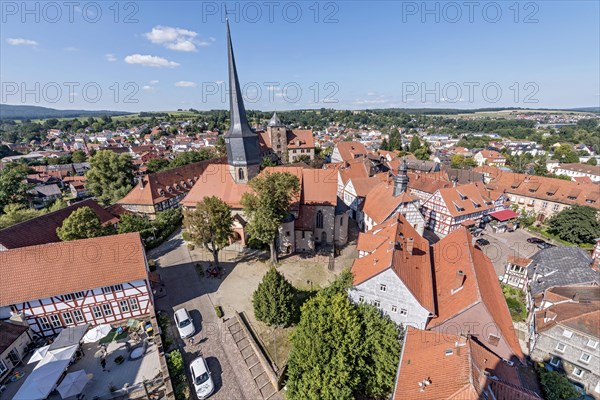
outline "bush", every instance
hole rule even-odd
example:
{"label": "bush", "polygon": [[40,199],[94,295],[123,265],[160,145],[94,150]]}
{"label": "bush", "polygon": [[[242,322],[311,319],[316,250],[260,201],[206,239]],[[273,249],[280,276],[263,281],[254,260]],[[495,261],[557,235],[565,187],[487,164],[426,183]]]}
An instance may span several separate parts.
{"label": "bush", "polygon": [[216,314],[218,318],[222,318],[224,314],[222,309],[220,305],[219,307],[218,305],[214,307],[215,311]]}
{"label": "bush", "polygon": [[185,372],[185,364],[181,352],[178,350],[174,350],[168,354],[166,359],[169,372],[174,389],[176,399],[189,399],[189,387]]}
{"label": "bush", "polygon": [[577,391],[565,376],[555,371],[550,371],[543,367],[538,366],[537,370],[541,386],[546,400],[567,400],[580,397],[580,395]]}

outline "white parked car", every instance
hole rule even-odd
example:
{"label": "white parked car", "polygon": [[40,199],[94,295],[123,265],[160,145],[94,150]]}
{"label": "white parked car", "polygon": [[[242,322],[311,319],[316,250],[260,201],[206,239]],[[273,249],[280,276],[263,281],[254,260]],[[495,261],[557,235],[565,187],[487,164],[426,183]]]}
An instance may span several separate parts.
{"label": "white parked car", "polygon": [[195,391],[197,396],[199,400],[205,399],[213,393],[214,389],[214,384],[209,370],[206,362],[203,357],[199,357],[192,361],[190,365],[190,369]]}
{"label": "white parked car", "polygon": [[181,308],[174,313],[175,322],[181,338],[184,339],[191,336],[195,333],[195,329],[193,321],[188,312],[185,308]]}

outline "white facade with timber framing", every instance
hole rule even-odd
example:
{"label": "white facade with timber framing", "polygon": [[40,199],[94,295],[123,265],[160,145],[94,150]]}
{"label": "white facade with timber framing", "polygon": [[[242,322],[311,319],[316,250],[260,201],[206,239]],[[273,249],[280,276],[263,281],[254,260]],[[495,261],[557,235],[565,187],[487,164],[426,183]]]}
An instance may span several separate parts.
{"label": "white facade with timber framing", "polygon": [[438,190],[423,203],[421,208],[429,228],[442,235],[446,235],[453,231],[461,226],[470,226],[478,224],[482,217],[495,209],[495,203],[488,197],[483,195],[475,183]]}
{"label": "white facade with timber framing", "polygon": [[86,324],[93,326],[100,324],[109,324],[147,316],[153,314],[153,303],[144,248],[138,233],[130,233],[82,240],[27,247],[2,252],[3,286],[0,296],[0,319],[8,318],[12,315],[21,315],[29,324],[33,332],[41,336],[53,336],[68,326]]}

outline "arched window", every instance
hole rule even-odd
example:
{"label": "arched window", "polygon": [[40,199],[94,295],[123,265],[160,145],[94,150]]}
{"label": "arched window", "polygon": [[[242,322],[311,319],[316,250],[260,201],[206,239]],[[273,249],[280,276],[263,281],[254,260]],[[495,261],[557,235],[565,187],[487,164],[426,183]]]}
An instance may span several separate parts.
{"label": "arched window", "polygon": [[316,215],[316,228],[321,229],[323,228],[323,214],[321,210],[319,210]]}
{"label": "arched window", "polygon": [[238,178],[240,181],[244,180],[244,172],[243,168],[239,168],[238,171]]}

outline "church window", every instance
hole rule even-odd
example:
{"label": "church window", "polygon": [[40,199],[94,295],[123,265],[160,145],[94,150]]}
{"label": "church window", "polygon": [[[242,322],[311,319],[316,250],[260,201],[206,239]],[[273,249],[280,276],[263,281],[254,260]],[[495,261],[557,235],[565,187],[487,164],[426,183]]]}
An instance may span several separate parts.
{"label": "church window", "polygon": [[238,171],[238,179],[240,180],[244,180],[244,170],[241,168],[239,168]]}
{"label": "church window", "polygon": [[316,228],[321,229],[323,228],[323,214],[321,210],[319,210],[316,215]]}

